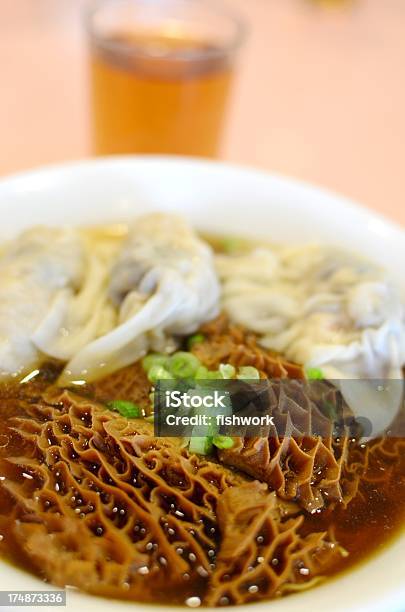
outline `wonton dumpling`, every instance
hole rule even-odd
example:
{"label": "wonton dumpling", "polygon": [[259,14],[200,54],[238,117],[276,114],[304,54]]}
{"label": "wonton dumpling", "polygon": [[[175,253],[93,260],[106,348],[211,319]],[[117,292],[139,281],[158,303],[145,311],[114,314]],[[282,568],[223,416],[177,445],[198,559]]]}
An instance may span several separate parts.
{"label": "wonton dumpling", "polygon": [[57,294],[48,311],[33,335],[32,339],[36,346],[45,354],[63,361],[69,361],[77,352],[94,339],[110,330],[116,323],[116,312],[108,297],[107,292],[111,257],[112,253],[111,248],[103,243],[88,241],[81,237],[82,243],[81,268],[82,272],[80,285],[75,292],[68,290]]}
{"label": "wonton dumpling", "polygon": [[175,336],[191,334],[204,322],[217,315],[220,289],[215,270],[211,249],[196,234],[182,218],[167,214],[152,214],[137,219],[112,271],[109,292],[111,299],[119,309],[119,324],[115,329],[84,347],[68,364],[60,382],[65,382],[80,379],[92,380],[129,364],[142,356],[149,350],[169,350],[175,347]]}
{"label": "wonton dumpling", "polygon": [[[286,357],[307,367],[321,368],[326,378],[338,380],[393,379],[402,380],[402,368],[405,363],[405,313],[399,294],[376,266],[353,255],[333,248],[309,245],[291,248],[258,249],[246,255],[233,256],[219,255],[216,260],[218,272],[223,284],[223,304],[231,319],[261,335],[261,343],[265,346],[283,353]],[[358,416],[369,416],[375,425],[375,431],[381,431],[389,424],[397,409],[402,393],[402,384],[393,384],[394,396],[384,407],[382,397],[370,391],[370,384],[341,383],[347,399]]]}
{"label": "wonton dumpling", "polygon": [[0,372],[2,376],[24,372],[38,360],[38,350],[32,339],[34,332],[47,314],[54,300],[69,295],[80,285],[82,274],[82,247],[77,233],[72,230],[61,230],[52,228],[38,227],[26,231],[8,245],[0,258]]}

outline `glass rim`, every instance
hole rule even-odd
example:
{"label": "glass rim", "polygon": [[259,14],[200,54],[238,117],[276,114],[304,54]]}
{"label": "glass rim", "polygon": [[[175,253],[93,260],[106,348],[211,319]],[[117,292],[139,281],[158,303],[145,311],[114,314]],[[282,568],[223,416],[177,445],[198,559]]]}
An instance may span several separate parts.
{"label": "glass rim", "polygon": [[[220,57],[237,52],[244,42],[248,33],[248,25],[246,20],[239,12],[229,8],[227,4],[221,0],[188,0],[188,4],[205,4],[212,9],[212,15],[216,15],[220,17],[226,18],[233,23],[235,31],[229,42],[219,43],[217,47],[210,48],[210,49],[186,51],[177,49],[169,52],[170,59],[177,61],[203,61],[211,57]],[[98,11],[107,5],[129,3],[137,4],[148,0],[94,0],[84,9],[83,16],[85,29],[91,41],[106,51],[114,52],[122,56],[134,56],[147,58],[154,57],[140,45],[130,49],[99,34],[94,26],[94,19]],[[163,0],[168,3],[172,2],[175,3],[179,0]]]}

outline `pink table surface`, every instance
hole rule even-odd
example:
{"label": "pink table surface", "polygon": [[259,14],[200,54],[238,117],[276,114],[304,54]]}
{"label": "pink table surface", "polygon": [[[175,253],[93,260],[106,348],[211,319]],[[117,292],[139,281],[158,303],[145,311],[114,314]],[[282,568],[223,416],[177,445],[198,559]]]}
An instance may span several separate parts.
{"label": "pink table surface", "polygon": [[[352,0],[346,10],[315,8],[309,0],[229,0],[245,13],[250,23],[251,35],[242,55],[223,148],[223,159],[265,168],[317,183],[352,197],[405,225],[405,0]],[[90,151],[88,118],[86,46],[80,24],[80,10],[84,4],[84,0],[0,0],[0,175],[44,164],[88,156]]]}

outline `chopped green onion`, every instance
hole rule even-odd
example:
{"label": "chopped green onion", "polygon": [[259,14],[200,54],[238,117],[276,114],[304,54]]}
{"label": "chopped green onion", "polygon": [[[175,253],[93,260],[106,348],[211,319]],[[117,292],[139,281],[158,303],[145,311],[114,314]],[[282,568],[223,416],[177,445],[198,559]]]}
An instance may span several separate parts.
{"label": "chopped green onion", "polygon": [[260,374],[258,370],[254,367],[250,366],[243,366],[238,369],[237,379],[242,380],[259,380],[260,378]]}
{"label": "chopped green onion", "polygon": [[323,380],[324,376],[322,370],[319,368],[308,368],[307,370],[306,368],[306,373],[307,379],[312,380]]}
{"label": "chopped green onion", "polygon": [[[227,373],[229,374],[230,370],[221,371],[221,366],[219,370],[209,370],[204,366],[200,366],[195,374],[194,379],[197,380],[201,380],[205,381],[212,380],[222,380],[229,377],[223,375]],[[228,366],[225,366],[226,369]],[[230,367],[234,366],[229,366]]]}
{"label": "chopped green onion", "polygon": [[189,338],[187,344],[190,351],[196,344],[198,344],[204,342],[205,338],[204,334],[198,333],[190,337]]}
{"label": "chopped green onion", "polygon": [[223,379],[223,377],[220,372],[219,370],[215,370],[211,371],[208,371],[208,374],[207,379],[210,380],[219,380]]}
{"label": "chopped green onion", "polygon": [[194,376],[195,380],[207,380],[209,377],[209,370],[204,366],[199,366]]}
{"label": "chopped green onion", "polygon": [[142,414],[141,408],[136,404],[132,402],[123,400],[115,400],[108,403],[107,406],[110,410],[118,411],[120,415],[130,419],[131,418],[141,418]]}
{"label": "chopped green onion", "polygon": [[174,378],[180,379],[193,378],[197,371],[200,366],[200,362],[197,357],[191,353],[180,351],[173,354],[170,358],[167,366],[170,372]]}
{"label": "chopped green onion", "polygon": [[148,373],[153,366],[158,365],[165,368],[168,360],[168,356],[163,354],[151,353],[147,355],[142,359],[142,365],[145,371]]}
{"label": "chopped green onion", "polygon": [[190,438],[189,448],[189,452],[204,455],[209,455],[212,451],[212,438],[208,436],[200,437],[195,436]]}
{"label": "chopped green onion", "polygon": [[195,387],[197,390],[217,388],[214,386],[212,381],[218,380],[223,378],[218,371],[210,371],[204,367],[204,369],[199,369],[195,377]]}
{"label": "chopped green onion", "polygon": [[169,380],[173,378],[170,372],[164,367],[154,363],[148,372],[148,378],[151,383],[156,384],[160,380]]}
{"label": "chopped green onion", "polygon": [[230,379],[234,378],[236,372],[235,367],[229,364],[220,364],[219,368],[219,372],[220,374],[223,379]]}
{"label": "chopped green onion", "polygon": [[218,435],[213,437],[213,445],[220,449],[229,449],[233,447],[234,445],[234,441],[232,437],[222,435]]}

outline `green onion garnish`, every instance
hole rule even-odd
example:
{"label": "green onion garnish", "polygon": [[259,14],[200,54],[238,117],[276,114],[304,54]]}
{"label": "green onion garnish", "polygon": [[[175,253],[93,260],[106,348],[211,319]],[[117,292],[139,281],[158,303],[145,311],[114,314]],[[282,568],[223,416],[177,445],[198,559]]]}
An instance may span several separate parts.
{"label": "green onion garnish", "polygon": [[229,364],[220,364],[219,368],[219,372],[220,374],[223,379],[230,379],[234,378],[236,372],[235,367]]}
{"label": "green onion garnish", "polygon": [[324,376],[322,370],[319,368],[308,368],[307,370],[306,368],[306,373],[307,379],[312,380],[323,380]]}
{"label": "green onion garnish", "polygon": [[167,365],[169,371],[173,376],[175,378],[180,379],[193,378],[197,371],[200,366],[200,362],[197,357],[191,353],[180,351],[173,354],[170,358]]}
{"label": "green onion garnish", "polygon": [[259,380],[260,378],[260,374],[258,370],[254,367],[250,366],[243,366],[238,369],[237,379],[242,380]]}
{"label": "green onion garnish", "polygon": [[132,402],[123,400],[114,400],[107,403],[107,407],[111,410],[117,411],[120,415],[129,419],[134,418],[141,418],[142,414],[141,408],[136,404]]}
{"label": "green onion garnish", "polygon": [[218,435],[213,437],[213,445],[220,449],[229,449],[233,447],[234,445],[234,441],[232,437],[222,435]]}
{"label": "green onion garnish", "polygon": [[194,376],[195,380],[207,380],[209,377],[209,370],[204,366],[199,366]]}
{"label": "green onion garnish", "polygon": [[152,366],[148,372],[148,379],[152,384],[156,384],[160,380],[169,380],[173,378],[170,372],[164,367],[156,363]]}
{"label": "green onion garnish", "polygon": [[168,360],[168,356],[163,354],[155,353],[151,353],[147,355],[142,359],[142,365],[145,371],[149,372],[152,367],[156,365],[160,366],[165,368]]}
{"label": "green onion garnish", "polygon": [[219,380],[223,379],[223,377],[220,372],[219,370],[215,370],[211,371],[208,371],[207,380]]}
{"label": "green onion garnish", "polygon": [[198,333],[188,338],[187,345],[190,351],[195,345],[202,343],[205,339],[205,337],[202,333]]}
{"label": "green onion garnish", "polygon": [[200,437],[195,436],[190,438],[189,448],[189,452],[204,455],[209,455],[212,451],[212,438],[208,436]]}

